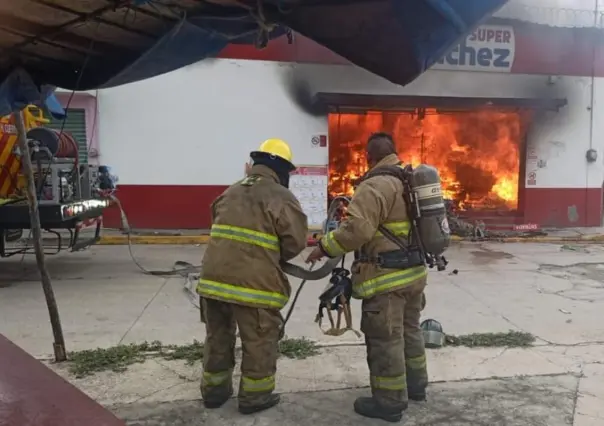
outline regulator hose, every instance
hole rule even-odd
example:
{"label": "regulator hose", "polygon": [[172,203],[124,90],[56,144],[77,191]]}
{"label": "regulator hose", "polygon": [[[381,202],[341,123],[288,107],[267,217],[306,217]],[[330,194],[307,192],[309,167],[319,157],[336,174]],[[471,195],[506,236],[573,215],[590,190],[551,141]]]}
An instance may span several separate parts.
{"label": "regulator hose", "polygon": [[[284,272],[289,275],[303,280],[304,281],[315,281],[327,277],[338,264],[342,261],[344,256],[340,256],[328,259],[321,267],[315,270],[309,270],[299,266],[286,262],[281,262],[280,265]],[[333,199],[329,206],[325,223],[322,230],[324,236],[328,231],[330,222],[332,221],[338,208],[344,202],[347,206],[350,202],[350,198],[343,196],[338,196]]]}
{"label": "regulator hose", "polygon": [[283,271],[284,272],[289,275],[306,281],[312,281],[319,280],[328,276],[337,265],[342,260],[343,256],[328,259],[320,268],[314,270],[304,269],[303,267],[286,262],[281,262],[280,265]]}

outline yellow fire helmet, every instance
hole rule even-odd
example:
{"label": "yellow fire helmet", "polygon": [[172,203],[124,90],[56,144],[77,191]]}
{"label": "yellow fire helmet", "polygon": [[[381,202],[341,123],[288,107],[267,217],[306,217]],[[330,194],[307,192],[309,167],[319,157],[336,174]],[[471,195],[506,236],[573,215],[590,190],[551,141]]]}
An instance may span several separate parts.
{"label": "yellow fire helmet", "polygon": [[266,154],[272,157],[276,157],[281,159],[288,163],[292,171],[295,167],[292,161],[292,152],[290,146],[284,141],[280,139],[272,138],[273,139],[268,139],[261,144],[258,150],[251,153],[251,157],[254,158],[255,155],[262,154]]}

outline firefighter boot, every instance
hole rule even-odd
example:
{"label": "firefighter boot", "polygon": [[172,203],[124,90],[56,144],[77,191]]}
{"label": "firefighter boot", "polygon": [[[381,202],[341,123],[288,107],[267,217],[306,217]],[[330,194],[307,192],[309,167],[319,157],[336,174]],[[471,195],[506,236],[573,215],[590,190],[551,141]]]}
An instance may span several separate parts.
{"label": "firefighter boot", "polygon": [[246,406],[239,405],[239,413],[246,415],[257,413],[271,408],[277,405],[280,401],[280,396],[277,394],[270,394],[266,401],[260,404],[256,405],[244,405]]}
{"label": "firefighter boot", "polygon": [[413,401],[419,402],[423,402],[427,401],[426,393],[425,391],[412,393],[410,389],[408,396],[409,399]]}
{"label": "firefighter boot", "polygon": [[228,388],[223,391],[216,391],[219,389],[216,389],[208,395],[206,397],[203,401],[205,408],[210,409],[215,409],[219,408],[225,404],[230,398],[233,394],[233,387],[231,383]]}
{"label": "firefighter boot", "polygon": [[354,409],[356,413],[365,417],[385,420],[385,421],[394,423],[401,422],[403,410],[392,407],[386,407],[381,405],[373,397],[358,397],[354,403]]}
{"label": "firefighter boot", "polygon": [[[413,401],[420,402],[424,402],[427,400],[426,395],[426,391],[427,383],[421,385],[415,384],[418,383],[412,380],[410,384],[409,376],[407,376],[408,399]],[[409,370],[408,373],[409,375]]]}
{"label": "firefighter boot", "polygon": [[419,371],[408,369],[406,378],[408,394],[408,399],[413,401],[420,402],[424,402],[427,400],[426,395],[426,389],[428,385],[427,375],[427,371],[424,369],[423,371]]}

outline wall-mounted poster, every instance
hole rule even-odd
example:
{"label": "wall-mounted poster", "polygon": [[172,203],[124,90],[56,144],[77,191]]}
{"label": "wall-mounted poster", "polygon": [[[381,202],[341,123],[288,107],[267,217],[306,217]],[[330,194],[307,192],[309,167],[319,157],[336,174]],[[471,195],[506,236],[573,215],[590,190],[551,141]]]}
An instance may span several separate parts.
{"label": "wall-mounted poster", "polygon": [[308,217],[308,224],[311,229],[320,229],[327,216],[327,207],[328,195],[327,191],[328,181],[328,166],[299,166],[290,178],[290,189],[299,200],[305,213]]}

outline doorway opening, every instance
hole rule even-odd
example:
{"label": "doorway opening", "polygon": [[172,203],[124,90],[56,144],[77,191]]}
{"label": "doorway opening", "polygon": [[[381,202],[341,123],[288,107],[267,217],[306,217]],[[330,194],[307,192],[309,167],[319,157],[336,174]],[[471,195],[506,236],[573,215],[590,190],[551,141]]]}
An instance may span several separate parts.
{"label": "doorway opening", "polygon": [[445,197],[457,211],[468,213],[522,215],[522,198],[525,163],[525,141],[527,130],[532,118],[532,109],[503,109],[481,108],[469,110],[445,110],[434,108],[418,108],[400,111],[333,112],[329,114],[329,180],[328,191],[330,196],[352,195],[354,181],[367,171],[365,148],[368,137],[375,132],[387,132],[393,135],[400,159],[415,166],[421,163],[429,164],[438,168]]}

